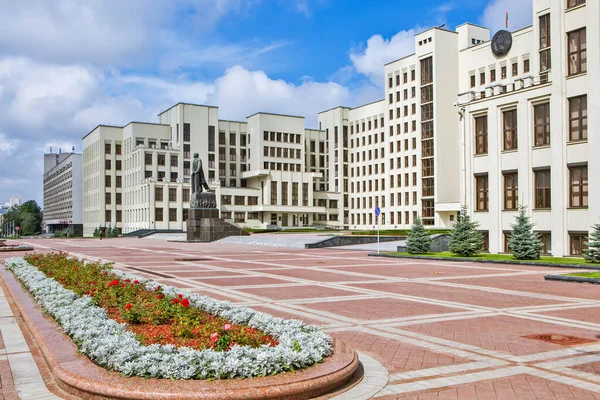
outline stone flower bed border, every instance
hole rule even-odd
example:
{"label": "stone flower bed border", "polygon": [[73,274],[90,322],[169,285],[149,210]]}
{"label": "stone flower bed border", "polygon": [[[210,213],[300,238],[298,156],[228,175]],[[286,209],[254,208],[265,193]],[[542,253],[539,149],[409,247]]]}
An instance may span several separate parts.
{"label": "stone flower bed border", "polygon": [[34,247],[23,245],[9,245],[5,246],[0,246],[0,252],[7,252],[26,251],[32,251]]}
{"label": "stone flower bed border", "polygon": [[[228,352],[202,351],[158,345],[142,346],[129,331],[114,321],[108,320],[104,311],[90,302],[86,297],[80,298],[19,257],[4,261],[30,293],[56,320],[73,339],[71,340],[58,330],[53,322],[43,317],[39,309],[10,273],[1,271],[9,292],[13,296],[54,375],[60,387],[70,392],[86,398],[141,398],[145,399],[238,398],[257,399],[292,398],[303,399],[325,394],[347,383],[352,377],[358,366],[356,352],[339,343],[333,344],[331,339],[316,327],[304,325],[298,321],[275,318],[263,313],[191,293],[185,293],[193,305],[237,323],[255,327],[278,338],[279,346],[256,349],[236,346]],[[197,380],[147,379],[154,376],[169,376],[183,378],[194,377],[196,372],[200,376],[237,377],[267,375],[267,377],[250,379]],[[138,279],[150,289],[159,283],[118,271],[113,271],[125,278]],[[77,343],[81,352],[87,354],[96,362],[121,373],[110,372],[78,354],[73,342]],[[179,290],[161,285],[165,294],[176,295]],[[308,363],[317,365],[292,373],[282,372],[298,369],[300,365],[307,367]],[[136,374],[146,378],[124,377]],[[296,340],[302,350],[297,351]]]}
{"label": "stone flower bed border", "polygon": [[543,277],[546,280],[553,281],[574,282],[579,283],[600,284],[600,279],[594,278],[589,278],[577,276],[557,275],[547,275]]}

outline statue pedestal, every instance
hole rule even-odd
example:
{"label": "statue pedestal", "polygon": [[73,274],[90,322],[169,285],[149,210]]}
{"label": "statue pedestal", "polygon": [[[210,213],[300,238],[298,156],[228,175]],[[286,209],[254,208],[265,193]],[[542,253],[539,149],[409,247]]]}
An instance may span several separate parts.
{"label": "statue pedestal", "polygon": [[[223,219],[219,218],[219,211],[216,207],[216,200],[214,193],[203,192],[201,193],[194,193],[190,202],[190,206],[187,224],[187,241],[192,242],[211,242],[231,236],[249,236],[249,234],[239,227],[227,222]],[[194,208],[194,205],[206,206]]]}

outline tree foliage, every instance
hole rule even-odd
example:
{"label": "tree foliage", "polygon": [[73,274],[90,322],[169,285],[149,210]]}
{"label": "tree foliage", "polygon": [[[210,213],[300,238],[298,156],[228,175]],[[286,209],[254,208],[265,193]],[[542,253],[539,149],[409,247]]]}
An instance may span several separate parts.
{"label": "tree foliage", "polygon": [[3,224],[7,224],[8,226],[12,226],[14,221],[14,226],[19,226],[19,235],[27,236],[30,235],[34,235],[41,230],[41,226],[43,218],[42,211],[41,209],[35,200],[30,200],[19,206],[14,206],[4,215]]}
{"label": "tree foliage", "polygon": [[469,257],[479,254],[483,249],[483,237],[477,229],[479,225],[477,222],[471,221],[470,216],[467,215],[467,210],[463,207],[453,231],[450,237],[449,248],[452,253],[464,257]]}
{"label": "tree foliage", "polygon": [[586,247],[584,251],[584,257],[587,262],[596,263],[600,263],[600,224],[595,224],[593,227],[593,231],[590,235]]}
{"label": "tree foliage", "polygon": [[430,248],[431,242],[429,235],[425,229],[420,218],[416,218],[407,239],[406,244],[407,252],[411,254],[424,254],[428,253]]}
{"label": "tree foliage", "polygon": [[533,231],[534,223],[533,224],[526,212],[526,206],[520,206],[519,214],[516,217],[515,224],[511,225],[512,229],[508,243],[509,249],[515,258],[521,260],[533,260],[540,259],[540,253],[543,246],[538,234]]}

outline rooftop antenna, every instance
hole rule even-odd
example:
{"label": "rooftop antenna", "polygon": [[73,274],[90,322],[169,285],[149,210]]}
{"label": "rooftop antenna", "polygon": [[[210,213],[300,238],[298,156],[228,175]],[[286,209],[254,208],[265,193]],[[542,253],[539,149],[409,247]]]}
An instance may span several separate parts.
{"label": "rooftop antenna", "polygon": [[59,148],[59,154],[61,154],[61,148]]}
{"label": "rooftop antenna", "polygon": [[52,147],[50,147],[50,152],[52,155]]}
{"label": "rooftop antenna", "polygon": [[72,147],[72,151],[74,154],[75,150],[75,146]]}
{"label": "rooftop antenna", "polygon": [[438,29],[445,29],[446,25],[445,23],[443,25],[442,23],[439,27],[438,25]]}

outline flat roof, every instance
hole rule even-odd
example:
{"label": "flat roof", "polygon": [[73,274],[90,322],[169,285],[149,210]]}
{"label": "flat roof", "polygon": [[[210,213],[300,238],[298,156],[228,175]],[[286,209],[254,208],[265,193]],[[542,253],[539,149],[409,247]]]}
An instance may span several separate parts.
{"label": "flat roof", "polygon": [[191,103],[182,102],[178,102],[178,103],[170,107],[163,111],[158,114],[159,116],[170,110],[175,107],[179,105],[188,105],[201,107],[216,108],[218,109],[220,107],[216,106],[206,105]]}
{"label": "flat roof", "polygon": [[476,24],[469,22],[465,22],[461,24],[457,26],[456,25],[456,30],[457,29],[465,25],[469,25],[484,29],[490,30],[490,29],[481,25]]}
{"label": "flat roof", "polygon": [[134,121],[132,121],[130,122],[123,127],[126,127],[132,124],[142,124],[149,125],[166,126],[171,126],[167,124],[154,123],[148,122]]}
{"label": "flat roof", "polygon": [[385,99],[386,98],[378,100],[372,102],[355,107],[350,110],[353,110],[364,107],[370,105],[380,102],[384,101]]}
{"label": "flat roof", "polygon": [[97,129],[101,127],[113,128],[117,128],[121,129],[125,126],[113,125],[103,124],[99,124],[95,127],[82,138],[83,140]]}
{"label": "flat roof", "polygon": [[247,123],[247,121],[241,121],[231,120],[223,119],[219,119],[219,122],[223,122],[238,123]]}
{"label": "flat roof", "polygon": [[280,116],[285,117],[300,118],[304,119],[306,117],[302,116],[292,115],[273,113],[267,112],[257,112],[245,118],[250,118],[256,115],[262,114],[267,115]]}
{"label": "flat roof", "polygon": [[352,109],[351,107],[343,106],[338,106],[331,108],[327,110],[319,112],[317,115],[320,114],[328,112],[334,110],[338,108]]}
{"label": "flat roof", "polygon": [[384,67],[390,64],[394,63],[398,61],[400,61],[415,55],[417,53],[413,53],[408,55],[407,55],[395,60],[389,62],[385,64],[384,63]]}

